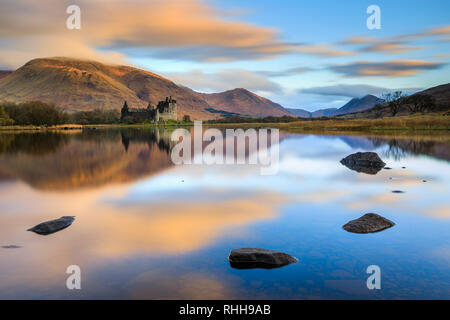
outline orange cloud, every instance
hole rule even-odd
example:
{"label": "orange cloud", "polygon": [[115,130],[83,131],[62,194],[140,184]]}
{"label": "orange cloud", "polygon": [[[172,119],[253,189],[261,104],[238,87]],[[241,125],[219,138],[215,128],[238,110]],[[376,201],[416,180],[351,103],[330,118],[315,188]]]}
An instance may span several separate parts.
{"label": "orange cloud", "polygon": [[399,77],[413,75],[423,71],[429,70],[438,69],[444,66],[444,63],[424,61],[420,60],[393,60],[382,62],[360,61],[344,65],[337,65],[329,67],[334,71],[348,76],[376,76]]}
{"label": "orange cloud", "polygon": [[292,51],[293,45],[279,40],[277,29],[257,26],[244,22],[230,21],[230,13],[218,10],[199,0],[131,0],[95,1],[81,0],[76,3],[81,9],[81,30],[68,30],[64,24],[69,15],[65,13],[66,5],[47,0],[37,2],[29,0],[4,0],[0,14],[0,39],[8,39],[0,55],[0,62],[17,66],[36,56],[73,56],[97,59],[101,57],[109,62],[121,62],[123,56],[119,53],[121,49],[139,48],[152,49],[191,49],[195,46],[195,53],[182,51],[164,53],[169,57],[178,54],[178,58],[188,58],[200,60],[216,60],[265,59]]}
{"label": "orange cloud", "polygon": [[389,54],[395,54],[408,52],[416,50],[420,50],[428,47],[422,46],[411,46],[398,43],[381,43],[379,44],[372,45],[362,49],[362,51],[371,52],[381,52]]}
{"label": "orange cloud", "polygon": [[300,47],[296,50],[297,52],[302,53],[320,56],[346,56],[355,54],[355,52],[349,51],[339,50],[330,45],[326,44],[319,44],[315,45],[304,45]]}

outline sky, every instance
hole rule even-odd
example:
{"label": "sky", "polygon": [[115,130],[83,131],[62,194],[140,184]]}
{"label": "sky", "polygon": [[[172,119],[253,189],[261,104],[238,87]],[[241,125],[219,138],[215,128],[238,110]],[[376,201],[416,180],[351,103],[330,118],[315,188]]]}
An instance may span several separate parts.
{"label": "sky", "polygon": [[[397,89],[412,92],[450,82],[450,0],[417,1],[348,0],[344,1],[326,0],[307,1],[289,0],[91,0],[2,0],[0,7],[0,69],[15,69],[34,58],[60,56],[92,59],[109,63],[133,65],[164,76],[177,83],[202,92],[217,92],[239,88],[245,88],[289,108],[301,108],[311,111],[324,108],[340,107],[352,98],[371,94],[378,95]],[[70,4],[80,7],[80,29],[67,29],[66,22],[73,12],[65,12]],[[372,4],[380,8],[380,29],[368,29],[367,20],[373,14],[366,11]]]}

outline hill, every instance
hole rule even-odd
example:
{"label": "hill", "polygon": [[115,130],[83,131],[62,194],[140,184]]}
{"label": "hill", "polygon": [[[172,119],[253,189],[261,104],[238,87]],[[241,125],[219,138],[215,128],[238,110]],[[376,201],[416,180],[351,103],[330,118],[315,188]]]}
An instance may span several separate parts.
{"label": "hill", "polygon": [[286,110],[290,112],[292,114],[296,116],[305,118],[307,117],[311,117],[311,115],[312,113],[306,110],[302,109],[286,108]]}
{"label": "hill", "polygon": [[292,116],[291,113],[280,105],[270,100],[257,95],[243,88],[238,88],[220,93],[207,94],[205,93],[198,93],[212,108],[230,113],[236,113],[244,116],[259,117],[276,116],[274,117],[288,116]]}
{"label": "hill", "polygon": [[[435,104],[427,107],[426,110],[423,110],[424,113],[434,113],[439,112],[446,111],[450,110],[450,83],[441,85],[424,90],[416,93],[411,96],[428,95],[432,97],[435,103]],[[382,104],[381,108],[373,108],[366,110],[353,113],[343,114],[338,116],[346,119],[363,118],[378,118],[385,117],[393,115],[390,108],[387,104]],[[396,115],[401,116],[405,116],[410,115],[414,113],[410,108],[410,104],[406,98],[398,110]]]}
{"label": "hill", "polygon": [[352,113],[367,110],[373,108],[375,105],[384,103],[385,101],[384,100],[372,95],[367,95],[361,98],[354,98],[352,99],[346,104],[342,107],[336,110],[333,115],[338,115]]}
{"label": "hill", "polygon": [[178,85],[168,79],[154,73],[128,66],[110,65],[94,61],[61,57],[33,59],[15,71],[4,71],[0,73],[0,101],[23,102],[37,100],[54,104],[68,111],[83,111],[95,109],[110,109],[119,110],[122,106],[125,99],[131,108],[146,108],[149,102],[155,105],[161,100],[168,96],[173,96],[178,102],[178,118],[181,119],[183,115],[188,115],[193,119],[206,120],[233,115],[247,115],[253,117],[278,116],[291,115],[283,107],[269,100],[259,96],[245,89],[237,89],[215,94],[198,93],[186,87]]}
{"label": "hill", "polygon": [[335,108],[320,109],[316,111],[312,112],[307,111],[303,109],[286,109],[291,113],[297,116],[302,117],[322,117],[342,115],[370,109],[374,107],[375,105],[384,103],[384,100],[372,95],[367,95],[361,98],[353,98],[347,103],[339,109]]}
{"label": "hill", "polygon": [[178,86],[171,81],[153,73],[135,68],[126,66],[108,65],[93,61],[67,58],[45,58],[32,60],[12,73],[0,79],[0,101],[21,102],[35,100],[51,103],[70,111],[77,111],[97,109],[114,109],[119,110],[122,106],[125,99],[130,107],[146,107],[149,102],[156,104],[167,96],[175,96],[179,106],[178,117],[188,114],[195,119],[212,119],[218,117],[206,110],[209,106],[206,102],[182,87]]}
{"label": "hill", "polygon": [[0,79],[5,77],[12,73],[13,71],[4,70],[0,70]]}
{"label": "hill", "polygon": [[315,111],[311,113],[312,115],[310,116],[315,117],[320,117],[333,116],[338,109],[334,108],[328,108],[326,109],[322,109]]}
{"label": "hill", "polygon": [[450,107],[450,83],[446,83],[448,84],[445,84],[430,88],[417,93],[415,94],[427,94],[432,96],[435,100],[438,109],[440,110],[444,110]]}
{"label": "hill", "polygon": [[286,108],[290,113],[296,116],[305,118],[310,117],[321,117],[330,116],[334,115],[335,111],[339,109],[335,108],[320,109],[316,111],[311,112],[303,109],[300,109]]}

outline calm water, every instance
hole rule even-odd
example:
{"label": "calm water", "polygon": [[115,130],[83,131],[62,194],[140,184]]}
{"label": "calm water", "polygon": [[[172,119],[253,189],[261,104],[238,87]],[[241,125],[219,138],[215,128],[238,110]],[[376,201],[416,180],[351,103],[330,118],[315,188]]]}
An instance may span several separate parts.
{"label": "calm water", "polygon": [[[262,176],[257,166],[173,166],[170,157],[170,133],[142,129],[78,132],[55,134],[0,134],[0,246],[16,245],[20,248],[0,248],[0,298],[93,299],[218,299],[225,298],[314,299],[326,298],[349,299],[417,299],[421,298],[450,299],[450,135],[398,136],[323,135],[282,133],[280,145],[280,171],[274,176]],[[226,259],[231,249],[242,247],[259,247],[284,251],[297,257],[300,262],[282,268],[242,270],[232,269]],[[370,175],[353,171],[338,163],[342,158],[357,151],[376,151],[391,169]],[[368,212],[375,212],[395,222],[395,227],[374,234],[351,234],[341,228],[343,224]],[[35,225],[65,215],[77,216],[71,227],[51,235],[43,236],[25,230]],[[82,274],[82,290],[66,290],[66,267],[79,264]],[[381,290],[368,290],[366,268],[370,265],[379,265],[382,273]],[[392,190],[403,190],[405,194],[393,194]]]}

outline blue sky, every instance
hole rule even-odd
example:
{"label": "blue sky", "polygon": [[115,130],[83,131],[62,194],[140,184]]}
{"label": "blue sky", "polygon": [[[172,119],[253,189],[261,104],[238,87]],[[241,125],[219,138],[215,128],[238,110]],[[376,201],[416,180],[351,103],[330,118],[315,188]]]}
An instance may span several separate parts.
{"label": "blue sky", "polygon": [[[287,107],[314,110],[330,107],[339,107],[352,98],[368,93],[378,95],[393,89],[402,89],[409,92],[449,82],[450,38],[450,0],[418,1],[376,1],[350,0],[342,1],[320,0],[313,1],[227,0],[101,0],[93,2],[86,0],[71,1],[81,7],[82,29],[77,31],[68,31],[64,26],[66,4],[51,0],[42,0],[38,5],[29,0],[4,0],[0,14],[0,57],[0,68],[18,67],[30,59],[43,56],[67,55],[134,65],[162,75],[178,83],[203,92],[215,92],[244,87]],[[369,30],[365,24],[369,15],[365,12],[369,5],[379,5],[381,13],[381,29]]]}
{"label": "blue sky", "polygon": [[[356,36],[384,39],[397,36],[419,33],[425,30],[450,25],[450,1],[433,1],[432,5],[427,1],[274,1],[267,0],[259,1],[248,0],[240,1],[231,0],[223,1],[215,0],[211,2],[216,8],[237,12],[236,16],[230,17],[230,21],[243,21],[256,25],[278,29],[283,40],[294,43],[317,44],[335,44]],[[349,63],[353,61],[366,60],[382,62],[390,60],[409,59],[448,63],[450,56],[437,59],[436,55],[450,54],[450,42],[442,43],[432,38],[416,39],[411,44],[428,47],[424,49],[394,54],[375,52],[360,53],[356,55],[337,57],[325,57],[301,54],[287,54],[270,60],[254,61],[237,61],[222,63],[187,62],[177,63],[152,59],[133,59],[133,62],[169,76],[182,68],[186,71],[201,70],[206,73],[213,73],[226,69],[242,69],[258,72],[262,70],[275,71],[304,67],[314,68],[313,71],[282,77],[270,77],[269,79],[283,87],[283,92],[268,93],[263,90],[255,90],[267,97],[288,107],[314,110],[325,107],[338,107],[352,97],[342,96],[306,94],[298,92],[305,88],[332,86],[342,84],[356,85],[363,84],[390,89],[405,88],[425,88],[449,82],[449,67],[445,66],[434,70],[426,70],[411,76],[397,77],[344,77],[326,69],[328,65]],[[369,30],[366,25],[366,21],[369,16],[365,11],[370,4],[377,4],[381,10],[381,30]],[[195,89],[212,92],[218,90],[200,86]],[[361,46],[337,46],[350,51]]]}

